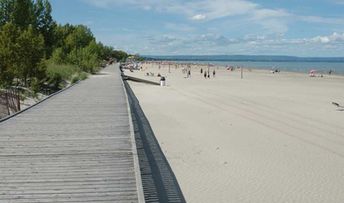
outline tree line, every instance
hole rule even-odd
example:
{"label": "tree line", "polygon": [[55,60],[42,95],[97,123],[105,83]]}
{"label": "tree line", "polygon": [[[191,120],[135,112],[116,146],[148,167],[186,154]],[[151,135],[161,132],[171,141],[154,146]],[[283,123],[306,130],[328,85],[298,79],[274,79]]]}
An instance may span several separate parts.
{"label": "tree line", "polygon": [[42,87],[49,86],[52,82],[54,87],[58,88],[60,82],[64,79],[61,73],[61,69],[68,66],[73,71],[78,72],[95,73],[99,68],[103,60],[114,58],[118,60],[124,60],[129,56],[125,52],[116,50],[97,41],[89,28],[83,25],[73,25],[69,24],[63,25],[57,23],[52,16],[52,6],[48,0],[0,0],[0,88],[7,88],[15,86],[20,86],[29,88],[35,91],[40,91]]}

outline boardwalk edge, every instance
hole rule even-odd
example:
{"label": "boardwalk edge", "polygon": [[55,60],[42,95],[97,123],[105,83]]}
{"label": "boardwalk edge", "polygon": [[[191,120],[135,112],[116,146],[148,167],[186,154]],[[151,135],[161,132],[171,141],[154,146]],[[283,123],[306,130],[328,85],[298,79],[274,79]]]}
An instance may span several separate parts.
{"label": "boardwalk edge", "polygon": [[77,81],[77,82],[67,87],[52,94],[43,99],[32,105],[20,111],[8,116],[1,119],[0,120],[0,124],[6,121],[23,113],[29,110],[42,103],[59,94],[73,87],[81,82],[82,81]]}
{"label": "boardwalk edge", "polygon": [[121,79],[123,90],[124,92],[127,105],[128,112],[129,118],[130,132],[130,136],[132,147],[133,156],[134,160],[134,167],[135,171],[136,181],[138,196],[138,202],[141,203],[145,203],[142,181],[141,175],[139,162],[138,157],[137,147],[136,145],[134,127],[131,114],[132,113],[131,110],[128,97],[127,90],[124,83],[122,76]]}

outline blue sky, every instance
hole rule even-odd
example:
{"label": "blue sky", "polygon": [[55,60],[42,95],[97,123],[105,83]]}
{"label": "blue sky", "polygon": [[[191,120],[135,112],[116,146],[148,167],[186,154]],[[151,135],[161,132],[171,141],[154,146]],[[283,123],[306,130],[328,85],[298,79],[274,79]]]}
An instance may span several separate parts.
{"label": "blue sky", "polygon": [[344,56],[344,0],[262,0],[258,1],[248,0],[51,0],[53,7],[53,16],[60,23],[84,24],[90,27],[98,41],[129,52],[133,54],[138,53],[142,55],[181,55],[185,54],[196,55],[229,54],[314,56]]}

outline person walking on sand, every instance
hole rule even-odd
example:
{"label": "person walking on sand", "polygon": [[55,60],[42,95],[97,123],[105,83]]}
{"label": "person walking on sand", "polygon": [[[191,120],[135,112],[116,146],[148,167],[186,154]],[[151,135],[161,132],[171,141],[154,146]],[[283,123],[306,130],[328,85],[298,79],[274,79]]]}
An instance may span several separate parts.
{"label": "person walking on sand", "polygon": [[217,71],[213,70],[213,76],[215,79],[216,72]]}
{"label": "person walking on sand", "polygon": [[203,68],[201,68],[201,70],[200,71],[202,75],[203,72]]}
{"label": "person walking on sand", "polygon": [[204,76],[205,80],[207,77],[207,73],[208,72],[204,71]]}
{"label": "person walking on sand", "polygon": [[208,74],[207,77],[210,78],[210,72],[208,70]]}

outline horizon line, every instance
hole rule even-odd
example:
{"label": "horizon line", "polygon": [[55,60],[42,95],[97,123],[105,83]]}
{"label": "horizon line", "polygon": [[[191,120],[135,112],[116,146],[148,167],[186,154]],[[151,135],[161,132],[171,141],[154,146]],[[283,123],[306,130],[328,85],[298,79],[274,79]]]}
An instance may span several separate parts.
{"label": "horizon line", "polygon": [[173,55],[165,54],[161,55],[157,54],[139,54],[140,56],[147,57],[183,57],[187,56],[194,57],[200,57],[225,56],[235,56],[254,57],[280,57],[299,58],[325,58],[329,59],[333,58],[340,59],[338,58],[344,59],[344,56],[304,56],[286,55],[267,55],[269,54],[264,55],[246,54],[177,54]]}

